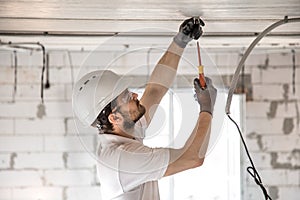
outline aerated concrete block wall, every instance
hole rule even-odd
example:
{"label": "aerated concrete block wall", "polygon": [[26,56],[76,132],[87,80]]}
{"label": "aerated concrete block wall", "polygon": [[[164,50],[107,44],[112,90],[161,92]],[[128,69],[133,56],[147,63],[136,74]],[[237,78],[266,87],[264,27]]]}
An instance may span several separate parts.
{"label": "aerated concrete block wall", "polygon": [[[73,119],[71,104],[72,85],[80,66],[87,54],[83,52],[71,52],[72,63],[69,62],[69,54],[65,52],[49,52],[50,60],[50,89],[44,89],[44,100],[45,110],[39,106],[41,102],[40,93],[40,85],[42,65],[42,58],[40,52],[17,51],[18,64],[16,92],[14,92],[15,71],[13,66],[14,58],[11,51],[2,51],[0,57],[0,200],[25,200],[29,199],[58,200],[99,200],[100,193],[96,170],[96,162],[88,151],[96,151],[97,134],[78,134]],[[291,53],[262,53],[250,55],[246,65],[246,73],[251,75],[253,91],[253,100],[246,103],[244,130],[244,135],[254,162],[266,187],[274,200],[298,200],[300,195],[300,128],[299,124],[300,92],[300,52],[296,52],[296,69],[295,80],[296,94],[291,93],[293,88],[292,79],[293,75]],[[244,200],[255,200],[264,199],[260,190],[246,171],[249,162],[245,155],[244,150],[241,149],[242,162],[241,171],[242,196]],[[221,73],[232,74],[239,59],[239,55],[228,53],[224,55],[213,54],[211,58],[219,68]],[[87,65],[92,66],[102,66],[97,56]],[[108,60],[114,57],[114,53],[108,54],[103,58]],[[146,53],[139,55],[142,60],[146,60]],[[137,61],[139,59],[130,59],[125,62]],[[159,56],[154,56],[154,63]],[[89,149],[84,148],[83,142]],[[269,61],[265,62],[268,55]],[[72,70],[75,76],[72,77]]]}

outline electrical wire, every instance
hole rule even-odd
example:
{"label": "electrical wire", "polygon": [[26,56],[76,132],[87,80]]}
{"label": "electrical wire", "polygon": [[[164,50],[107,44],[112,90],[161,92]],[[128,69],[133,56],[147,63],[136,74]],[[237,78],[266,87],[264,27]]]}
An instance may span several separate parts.
{"label": "electrical wire", "polygon": [[293,71],[292,79],[293,93],[295,96],[295,83],[296,69],[295,55],[295,51],[296,50],[292,49],[292,57]]}
{"label": "electrical wire", "polygon": [[233,94],[237,85],[238,80],[241,69],[245,62],[247,58],[253,49],[264,36],[265,36],[271,31],[275,28],[281,25],[288,23],[300,22],[300,18],[290,18],[289,20],[288,16],[285,16],[283,20],[278,20],[280,21],[276,22],[268,27],[255,38],[255,39],[250,45],[247,49],[239,63],[238,67],[237,67],[230,86],[226,104],[225,111],[228,115],[230,112],[230,108]]}
{"label": "electrical wire", "polygon": [[17,91],[17,68],[18,64],[17,59],[17,53],[14,49],[13,53],[14,57],[14,83],[13,98],[13,102],[15,102],[15,99]]}
{"label": "electrical wire", "polygon": [[244,139],[242,135],[242,133],[237,123],[231,118],[229,114],[227,114],[228,118],[234,123],[238,131],[242,142],[245,149],[247,155],[251,164],[251,166],[247,167],[247,170],[249,174],[253,177],[256,184],[260,186],[260,187],[263,192],[265,199],[266,200],[272,200],[263,184],[261,179],[256,169],[251,157]]}

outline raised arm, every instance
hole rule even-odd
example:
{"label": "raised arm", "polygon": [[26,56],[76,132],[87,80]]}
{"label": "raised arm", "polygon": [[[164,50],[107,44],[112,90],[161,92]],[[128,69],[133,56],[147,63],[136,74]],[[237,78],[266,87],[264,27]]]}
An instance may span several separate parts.
{"label": "raised arm", "polygon": [[155,67],[146,86],[145,91],[140,101],[142,105],[146,108],[145,117],[149,125],[158,105],[163,97],[171,86],[173,82],[176,75],[179,62],[185,47],[193,38],[198,39],[202,34],[202,29],[200,25],[195,23],[193,17],[184,21],[180,26],[179,31],[174,38],[172,42]]}
{"label": "raised arm", "polygon": [[198,102],[200,105],[200,113],[196,124],[194,129],[192,133],[185,144],[183,148],[179,149],[170,149],[170,161],[168,167],[164,176],[168,176],[182,171],[200,166],[203,164],[205,156],[208,146],[210,135],[210,129],[213,111],[217,93],[217,90],[214,88],[210,79],[206,78],[207,89],[203,90],[201,89],[199,84],[199,80],[197,79],[194,80],[194,85],[197,98]]}

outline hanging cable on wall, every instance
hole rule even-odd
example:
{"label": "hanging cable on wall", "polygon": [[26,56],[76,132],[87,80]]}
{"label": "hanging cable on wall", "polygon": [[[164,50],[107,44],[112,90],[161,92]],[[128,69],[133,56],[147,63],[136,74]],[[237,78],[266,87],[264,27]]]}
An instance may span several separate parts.
{"label": "hanging cable on wall", "polygon": [[49,53],[46,53],[46,67],[45,65],[46,69],[46,79],[45,88],[48,89],[50,88],[49,73]]}
{"label": "hanging cable on wall", "polygon": [[292,59],[293,71],[292,80],[293,92],[294,96],[296,91],[295,87],[295,84],[296,70],[295,54],[295,51],[296,50],[292,49]]}
{"label": "hanging cable on wall", "polygon": [[256,184],[259,185],[264,195],[265,199],[266,200],[272,200],[263,184],[261,179],[258,173],[252,160],[246,144],[243,138],[242,132],[241,131],[238,125],[230,116],[230,108],[233,94],[236,88],[240,72],[247,58],[253,49],[262,38],[275,28],[283,24],[294,22],[300,22],[300,18],[293,18],[289,19],[286,15],[284,19],[277,22],[268,27],[262,32],[257,36],[257,37],[250,45],[241,59],[233,77],[232,80],[228,95],[226,106],[225,110],[228,117],[235,125],[236,126],[239,133],[244,147],[251,164],[251,166],[247,167],[247,170],[249,174],[253,177]]}
{"label": "hanging cable on wall", "polygon": [[14,49],[13,53],[14,57],[14,82],[13,97],[13,104],[15,101],[15,99],[17,91],[17,68],[18,64],[17,60],[18,62],[17,57],[17,53]]}

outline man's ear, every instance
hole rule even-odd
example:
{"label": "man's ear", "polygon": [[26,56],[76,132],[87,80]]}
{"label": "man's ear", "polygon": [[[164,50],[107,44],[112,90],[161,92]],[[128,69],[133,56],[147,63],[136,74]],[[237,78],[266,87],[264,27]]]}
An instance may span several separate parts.
{"label": "man's ear", "polygon": [[109,122],[113,124],[117,123],[120,119],[120,118],[117,114],[113,113],[111,113],[108,117]]}

